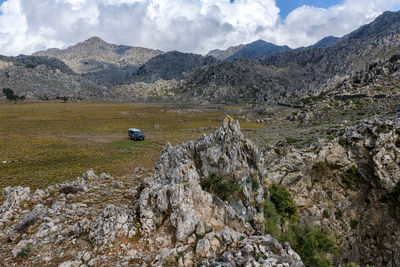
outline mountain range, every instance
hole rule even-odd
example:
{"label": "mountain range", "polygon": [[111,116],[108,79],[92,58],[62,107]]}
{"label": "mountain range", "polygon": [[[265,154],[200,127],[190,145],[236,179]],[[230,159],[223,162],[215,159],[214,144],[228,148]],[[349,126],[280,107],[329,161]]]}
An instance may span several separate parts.
{"label": "mountain range", "polygon": [[[363,70],[372,62],[384,60],[400,51],[400,12],[385,12],[374,21],[340,38],[329,36],[311,46],[292,49],[287,46],[279,46],[260,40],[247,44],[231,47],[226,50],[212,50],[205,56],[175,51],[167,52],[145,48],[111,44],[95,37],[62,50],[54,48],[37,52],[30,56],[0,57],[0,84],[28,97],[55,97],[63,95],[79,99],[99,99],[113,101],[137,101],[134,88],[142,83],[155,84],[141,93],[141,99],[148,101],[177,101],[225,103],[261,103],[269,101],[287,101],[293,98],[321,93],[327,84],[346,76]],[[157,86],[161,86],[165,89],[164,83],[168,83],[168,92],[153,98]]]}

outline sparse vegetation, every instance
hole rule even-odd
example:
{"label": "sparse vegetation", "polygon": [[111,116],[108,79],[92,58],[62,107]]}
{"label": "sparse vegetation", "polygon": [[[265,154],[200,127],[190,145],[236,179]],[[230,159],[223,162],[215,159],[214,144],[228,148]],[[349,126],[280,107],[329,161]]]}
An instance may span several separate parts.
{"label": "sparse vegetation", "polygon": [[353,218],[351,219],[350,220],[350,227],[353,229],[355,229],[358,225],[359,224],[358,220],[357,220]]}
{"label": "sparse vegetation", "polygon": [[314,164],[312,168],[313,174],[313,176],[317,178],[321,178],[325,176],[326,175],[328,171],[328,167],[326,163],[321,161],[319,161]]}
{"label": "sparse vegetation", "polygon": [[260,186],[259,182],[257,177],[252,176],[251,179],[252,187],[252,191],[256,192],[259,188]]}
{"label": "sparse vegetation", "polygon": [[[336,254],[339,249],[334,240],[329,233],[324,232],[313,226],[309,225],[302,225],[298,223],[297,207],[294,202],[291,194],[289,190],[282,186],[277,184],[272,184],[269,188],[270,200],[266,199],[263,206],[263,210],[265,219],[265,232],[277,238],[282,242],[289,242],[291,246],[301,257],[304,263],[307,267],[316,266],[332,266],[332,261],[326,256],[329,254]],[[288,227],[283,228],[279,225],[285,222],[288,222]]]}
{"label": "sparse vegetation", "polygon": [[330,214],[328,210],[326,209],[324,210],[323,211],[323,217],[326,218],[330,218]]}
{"label": "sparse vegetation", "polygon": [[338,142],[339,142],[340,145],[344,147],[347,143],[347,141],[345,137],[340,137]]}
{"label": "sparse vegetation", "polygon": [[23,257],[29,255],[32,251],[32,244],[28,243],[30,244],[27,244],[27,246],[21,249],[17,254],[18,257]]}
{"label": "sparse vegetation", "polygon": [[338,208],[335,212],[335,217],[337,220],[342,218],[343,216],[343,210],[342,210]]}
{"label": "sparse vegetation", "polygon": [[239,194],[240,193],[242,192],[242,187],[238,185],[235,181],[233,181],[231,177],[226,177],[218,176],[218,175],[214,173],[209,176],[209,177],[204,179],[201,181],[201,185],[202,189],[208,192],[212,193],[216,195],[224,201],[229,201]]}
{"label": "sparse vegetation", "polygon": [[289,242],[292,248],[299,254],[302,259],[305,266],[310,267],[323,267],[332,266],[332,260],[326,256],[329,254],[338,254],[339,249],[333,238],[327,233],[320,230],[315,227],[308,225],[304,226],[297,224],[292,224],[287,231],[282,234],[281,241],[285,242]]}
{"label": "sparse vegetation", "polygon": [[300,142],[300,140],[292,137],[287,137],[286,140],[287,144],[295,144],[299,142]]}
{"label": "sparse vegetation", "polygon": [[346,184],[346,186],[350,188],[354,188],[354,186],[360,183],[362,178],[361,175],[358,170],[357,167],[353,166],[349,168],[341,175],[342,181],[342,182]]}
{"label": "sparse vegetation", "polygon": [[26,68],[31,69],[35,68],[37,66],[35,64],[29,63],[25,65]]}

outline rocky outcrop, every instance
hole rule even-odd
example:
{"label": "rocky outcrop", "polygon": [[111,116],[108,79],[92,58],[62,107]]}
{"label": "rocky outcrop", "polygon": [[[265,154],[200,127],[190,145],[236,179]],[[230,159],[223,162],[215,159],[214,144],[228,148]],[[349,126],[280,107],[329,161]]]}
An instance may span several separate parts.
{"label": "rocky outcrop", "polygon": [[[252,218],[257,212],[253,203],[260,203],[263,199],[263,191],[261,186],[256,192],[252,188],[250,178],[253,175],[260,185],[263,171],[262,160],[255,146],[243,136],[237,123],[231,117],[227,117],[220,128],[212,135],[203,135],[197,140],[188,142],[174,148],[168,143],[165,147],[155,167],[155,174],[142,184],[145,188],[141,191],[139,203],[142,226],[145,232],[152,233],[163,224],[172,225],[176,230],[176,239],[181,242],[186,240],[195,230],[198,225],[210,224],[214,228],[222,228],[226,225],[241,232],[245,232],[245,224],[243,218]],[[232,182],[240,186],[242,198],[232,200],[230,206],[217,197],[201,189],[201,181],[213,174],[223,177],[231,176]]]}
{"label": "rocky outcrop", "polygon": [[291,191],[300,210],[300,219],[307,223],[313,223],[332,230],[340,236],[339,240],[344,250],[336,260],[338,263],[345,262],[356,262],[364,264],[372,264],[376,266],[397,266],[400,251],[398,231],[400,224],[398,218],[393,216],[393,206],[383,201],[384,196],[393,190],[399,182],[400,150],[398,146],[399,134],[399,123],[376,118],[363,121],[357,125],[340,130],[336,134],[337,138],[332,141],[320,140],[303,149],[283,148],[279,151],[272,149],[266,152],[266,175],[272,181],[286,185]]}

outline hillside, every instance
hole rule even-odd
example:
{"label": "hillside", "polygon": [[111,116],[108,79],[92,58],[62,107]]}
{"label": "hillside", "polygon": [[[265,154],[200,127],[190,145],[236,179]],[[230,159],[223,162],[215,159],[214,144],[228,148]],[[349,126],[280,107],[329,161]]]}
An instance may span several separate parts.
{"label": "hillside", "polygon": [[77,73],[84,73],[100,71],[111,66],[120,67],[125,67],[130,65],[135,66],[143,64],[151,58],[163,53],[162,51],[138,47],[134,47],[122,45],[109,44],[97,37],[93,37],[85,41],[69,47],[66,49],[62,50],[54,48],[34,53],[33,56],[38,56],[53,57],[61,60],[66,63],[69,67]]}
{"label": "hillside", "polygon": [[182,93],[186,94],[188,98],[195,97],[197,101],[216,102],[220,101],[231,102],[234,98],[239,103],[273,101],[279,100],[290,101],[300,96],[320,94],[328,83],[334,83],[347,75],[362,70],[371,63],[381,60],[387,60],[390,56],[400,52],[400,12],[385,12],[373,22],[345,36],[329,46],[300,50],[295,50],[270,56],[262,57],[253,60],[249,59],[243,59],[232,62],[217,63],[195,71],[185,78],[185,84],[181,89]]}

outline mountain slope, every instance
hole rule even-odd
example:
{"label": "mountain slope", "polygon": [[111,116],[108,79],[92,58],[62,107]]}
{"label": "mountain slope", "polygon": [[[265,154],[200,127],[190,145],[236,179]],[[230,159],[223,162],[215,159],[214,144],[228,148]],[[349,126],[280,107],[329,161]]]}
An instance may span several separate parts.
{"label": "mountain slope", "polygon": [[225,50],[215,49],[207,53],[207,56],[212,56],[217,59],[220,60],[224,60],[232,56],[238,52],[246,46],[247,45],[242,44],[241,45],[229,47],[229,48]]}
{"label": "mountain slope", "polygon": [[2,88],[10,88],[18,94],[28,97],[39,98],[52,98],[66,96],[78,99],[108,99],[112,96],[109,90],[103,86],[94,83],[90,80],[83,77],[75,73],[61,61],[55,58],[40,57],[32,56],[26,56],[10,57],[0,56],[0,83]]}
{"label": "mountain slope", "polygon": [[243,48],[231,56],[227,58],[227,60],[231,60],[234,58],[240,58],[238,57],[247,58],[256,58],[262,56],[268,56],[277,54],[283,52],[289,51],[292,49],[287,46],[278,46],[271,43],[266,42],[262,40],[258,40],[249,44],[248,44]]}
{"label": "mountain slope", "polygon": [[183,53],[176,51],[172,51],[157,56],[151,59],[141,66],[135,74],[133,79],[138,82],[153,82],[161,79],[164,80],[178,79],[183,78],[185,72],[189,72],[197,68],[217,62],[215,58],[210,56],[204,57],[203,56],[189,53]]}
{"label": "mountain slope", "polygon": [[106,66],[107,69],[111,63],[117,67],[124,67],[129,65],[133,65],[135,66],[143,64],[149,59],[162,53],[162,51],[138,47],[133,47],[122,45],[109,44],[97,37],[93,37],[85,41],[69,47],[66,49],[62,50],[54,48],[47,50],[38,52],[33,54],[35,56],[42,56],[58,58],[66,63],[73,70],[78,73],[84,73],[100,71]]}
{"label": "mountain slope", "polygon": [[360,28],[327,47],[314,48],[302,50],[295,50],[255,59],[242,59],[233,63],[225,62],[197,70],[185,78],[185,84],[181,89],[183,94],[188,94],[187,98],[196,97],[196,101],[215,102],[221,101],[230,102],[234,100],[242,103],[255,102],[261,102],[270,100],[279,101],[284,101],[296,98],[303,95],[313,95],[325,90],[327,82],[332,82],[351,73],[362,70],[372,62],[382,60],[400,52],[400,12],[385,12],[373,22]]}

